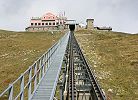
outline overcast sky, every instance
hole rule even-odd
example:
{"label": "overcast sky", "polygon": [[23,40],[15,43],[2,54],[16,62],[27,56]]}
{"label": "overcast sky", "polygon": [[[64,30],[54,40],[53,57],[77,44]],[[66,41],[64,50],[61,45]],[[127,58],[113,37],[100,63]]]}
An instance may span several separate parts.
{"label": "overcast sky", "polygon": [[55,13],[66,12],[66,16],[70,19],[75,19],[79,22],[85,23],[87,18],[94,18],[95,20],[94,24],[96,25],[94,26],[110,26],[112,27],[114,31],[120,31],[125,32],[138,33],[138,0],[0,0],[0,29],[5,29],[19,31],[21,30],[22,31],[29,25],[29,21],[31,17],[36,16],[40,17],[45,13],[50,11]]}

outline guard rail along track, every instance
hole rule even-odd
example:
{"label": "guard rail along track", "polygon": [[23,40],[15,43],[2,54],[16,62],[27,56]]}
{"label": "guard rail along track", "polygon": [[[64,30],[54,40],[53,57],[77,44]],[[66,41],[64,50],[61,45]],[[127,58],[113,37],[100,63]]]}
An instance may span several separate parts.
{"label": "guard rail along track", "polygon": [[[3,91],[0,95],[0,100],[57,100],[55,96],[56,96],[57,86],[59,86],[60,96],[60,100],[106,100],[106,98],[99,85],[93,72],[90,68],[78,44],[74,35],[73,31],[67,33],[56,43],[45,53],[36,61],[23,73],[22,73],[20,77],[8,86],[8,88]],[[18,85],[18,87],[15,86]]]}

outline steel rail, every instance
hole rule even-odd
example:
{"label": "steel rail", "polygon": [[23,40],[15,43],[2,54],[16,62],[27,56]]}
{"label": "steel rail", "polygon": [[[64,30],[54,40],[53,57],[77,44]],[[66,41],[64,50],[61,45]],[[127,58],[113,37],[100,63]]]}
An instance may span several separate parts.
{"label": "steel rail", "polygon": [[70,47],[69,60],[70,74],[69,78],[70,77],[69,83],[70,81],[69,86],[70,84],[70,96],[71,100],[75,100],[76,95],[75,92],[76,94],[75,83],[75,79],[74,66],[74,61],[73,48],[73,37],[72,39],[73,33],[70,32]]}
{"label": "steel rail", "polygon": [[79,54],[82,60],[82,62],[84,65],[88,74],[92,87],[93,93],[92,95],[91,93],[93,100],[106,100],[106,98],[103,92],[102,91],[102,90],[99,85],[94,74],[94,73],[90,68],[90,67],[87,62],[81,50],[81,48],[80,48],[78,43],[74,35],[72,36],[74,37],[72,37],[74,41],[74,44],[76,44],[78,51]]}

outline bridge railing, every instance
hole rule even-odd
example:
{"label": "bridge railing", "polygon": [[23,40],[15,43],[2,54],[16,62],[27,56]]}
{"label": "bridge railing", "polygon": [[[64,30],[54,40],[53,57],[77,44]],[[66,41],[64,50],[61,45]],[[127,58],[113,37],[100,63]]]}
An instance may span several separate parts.
{"label": "bridge railing", "polygon": [[[68,33],[67,33],[57,42],[46,52],[37,60],[23,73],[17,78],[19,79],[16,79],[13,83],[9,84],[8,88],[3,91],[0,95],[0,100],[5,100],[3,99],[10,100],[26,100],[26,99],[30,100],[39,85],[40,81],[42,80],[52,61],[52,56],[56,51],[59,46],[60,46],[61,42],[63,42]],[[17,88],[16,85],[16,84],[18,84]],[[15,92],[19,91],[18,92],[18,93]]]}

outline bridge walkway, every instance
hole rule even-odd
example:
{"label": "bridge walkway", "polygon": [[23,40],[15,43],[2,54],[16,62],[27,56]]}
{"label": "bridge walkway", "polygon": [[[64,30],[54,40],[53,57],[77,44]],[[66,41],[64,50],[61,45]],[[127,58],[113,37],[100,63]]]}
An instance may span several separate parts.
{"label": "bridge walkway", "polygon": [[51,62],[51,64],[44,77],[41,81],[33,96],[32,95],[32,99],[30,100],[52,100],[54,96],[57,83],[59,75],[61,69],[64,56],[68,42],[69,37],[69,33],[63,40],[55,53],[54,52],[52,59],[50,60],[54,62]]}

